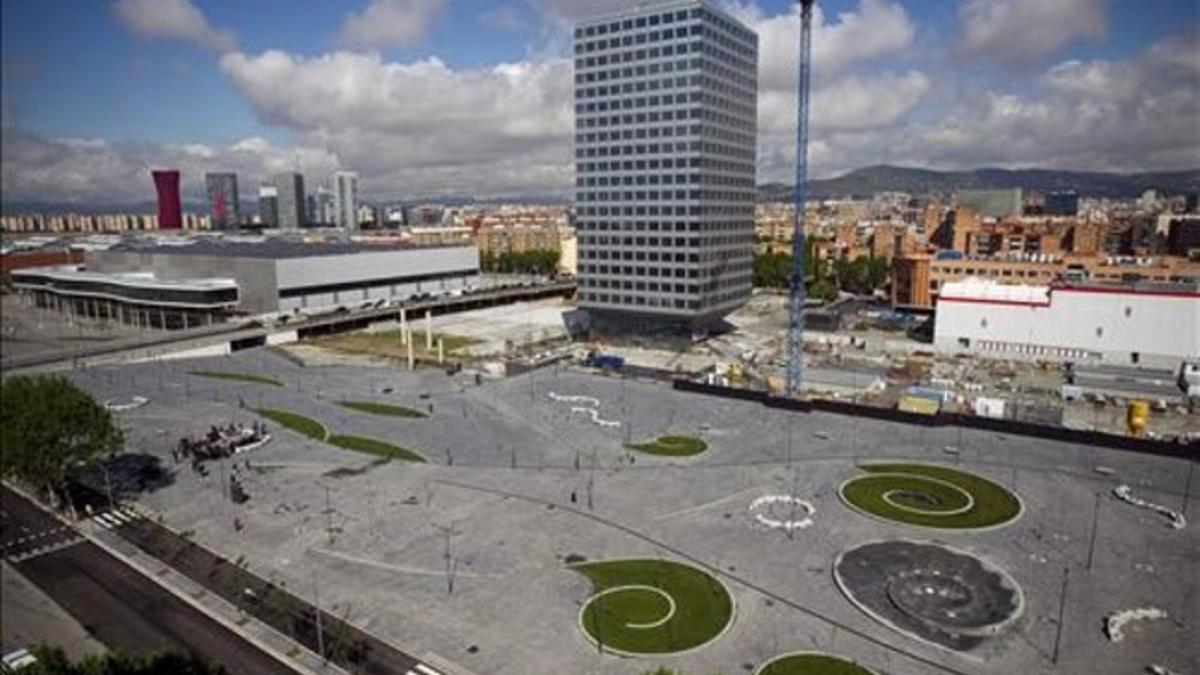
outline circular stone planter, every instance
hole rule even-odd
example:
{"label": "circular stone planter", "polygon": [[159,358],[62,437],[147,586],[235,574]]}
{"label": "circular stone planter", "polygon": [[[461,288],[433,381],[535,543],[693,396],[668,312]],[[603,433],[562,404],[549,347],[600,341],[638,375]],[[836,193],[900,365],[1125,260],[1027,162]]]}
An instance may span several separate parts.
{"label": "circular stone planter", "polygon": [[1020,588],[1008,573],[994,564],[966,552],[930,542],[893,540],[872,542],[855,547],[840,555],[834,565],[834,577],[841,591],[856,606],[874,619],[897,631],[931,644],[958,652],[971,652],[1012,625],[1023,614],[1024,600]]}
{"label": "circular stone planter", "polygon": [[877,675],[874,671],[846,659],[826,653],[810,651],[801,651],[778,656],[767,662],[754,671],[754,675]]}

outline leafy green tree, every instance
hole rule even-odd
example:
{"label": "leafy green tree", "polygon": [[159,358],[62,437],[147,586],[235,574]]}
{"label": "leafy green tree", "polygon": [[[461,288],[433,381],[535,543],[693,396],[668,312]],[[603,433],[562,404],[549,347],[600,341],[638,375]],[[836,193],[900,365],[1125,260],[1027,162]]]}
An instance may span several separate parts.
{"label": "leafy green tree", "polygon": [[5,379],[0,387],[0,444],[3,448],[0,458],[0,474],[46,489],[51,499],[56,502],[61,498],[73,509],[66,486],[72,473],[84,469],[103,457],[112,455],[124,446],[123,432],[114,424],[111,413],[88,394],[62,376],[17,376]]}
{"label": "leafy green tree", "polygon": [[497,256],[489,252],[484,256],[484,271],[507,273],[550,275],[554,273],[560,261],[561,251],[554,249],[536,249],[527,251],[515,252],[502,252]]}
{"label": "leafy green tree", "polygon": [[811,284],[809,291],[809,296],[820,299],[826,302],[832,302],[838,298],[838,290],[836,286],[828,280],[822,279]]}
{"label": "leafy green tree", "polygon": [[100,656],[90,656],[77,663],[72,663],[61,649],[41,645],[32,651],[38,663],[21,670],[22,675],[224,675],[225,670],[198,657],[174,652],[165,652],[147,657],[134,656],[120,652],[110,652]]}
{"label": "leafy green tree", "polygon": [[768,288],[785,289],[789,287],[792,263],[792,256],[785,253],[766,253],[755,256],[754,262],[754,285],[761,288]]}
{"label": "leafy green tree", "polygon": [[890,271],[890,261],[885,258],[871,256],[868,261],[868,267],[867,278],[870,289],[875,290],[882,289],[887,283]]}

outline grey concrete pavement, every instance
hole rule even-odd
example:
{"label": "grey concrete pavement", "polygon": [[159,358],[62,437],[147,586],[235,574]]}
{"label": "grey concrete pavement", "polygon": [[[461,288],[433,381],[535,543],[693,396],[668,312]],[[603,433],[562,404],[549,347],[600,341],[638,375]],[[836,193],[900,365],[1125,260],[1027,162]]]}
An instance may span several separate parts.
{"label": "grey concrete pavement", "polygon": [[[752,404],[672,391],[666,385],[550,370],[480,386],[439,372],[344,366],[304,368],[263,350],[218,359],[75,372],[71,377],[101,398],[148,396],[150,405],[120,415],[135,449],[169,459],[178,436],[204,432],[210,425],[259,419],[237,402],[286,408],[320,420],[336,432],[375,437],[422,451],[431,464],[383,463],[272,427],[275,441],[236,460],[251,499],[239,506],[224,499],[215,469],[206,477],[175,467],[172,484],[138,498],[172,527],[232,560],[244,555],[252,568],[310,599],[317,586],[322,606],[414,654],[431,653],[478,673],[622,675],[663,664],[689,672],[738,672],[788,650],[819,649],[852,657],[885,673],[924,674],[936,667],[967,673],[1129,673],[1156,662],[1185,673],[1200,667],[1193,640],[1199,579],[1186,573],[1200,562],[1200,529],[1170,530],[1155,516],[1109,498],[1112,487],[1126,482],[1151,501],[1197,512],[1197,497],[1188,491],[1188,461],[973,430],[933,429],[819,413],[796,414]],[[831,579],[836,555],[864,541],[887,538],[937,539],[995,561],[1021,585],[1027,600],[1023,619],[979,659],[964,658],[897,635],[848,604]],[[598,654],[576,626],[580,604],[591,594],[587,582],[562,564],[569,553],[592,558],[685,555],[725,574],[737,602],[736,622],[725,636],[696,653],[634,662]],[[865,518],[842,505],[836,490],[862,460],[875,458],[959,464],[1014,489],[1027,507],[1022,519],[1002,529],[971,534],[926,530]],[[814,526],[791,538],[756,527],[746,508],[754,497],[793,491],[815,506]],[[630,454],[623,443],[668,432],[701,435],[712,449],[699,457],[680,460]],[[1098,627],[1105,613],[1146,604],[1163,607],[1174,621],[1143,625],[1120,645],[1109,644]],[[343,398],[392,402],[435,412],[419,421],[371,416],[337,407]],[[282,389],[188,377],[192,368],[268,374],[286,383]],[[550,393],[596,397],[599,417],[622,423],[607,429],[549,397]],[[445,557],[447,530],[454,567],[452,593]],[[1063,569],[1070,569],[1070,582],[1063,596]]]}

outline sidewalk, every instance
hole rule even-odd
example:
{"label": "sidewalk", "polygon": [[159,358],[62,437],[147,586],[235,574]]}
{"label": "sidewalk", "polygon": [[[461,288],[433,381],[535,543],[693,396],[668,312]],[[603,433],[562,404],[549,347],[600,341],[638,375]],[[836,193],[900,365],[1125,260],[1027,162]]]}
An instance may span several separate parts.
{"label": "sidewalk", "polygon": [[104,548],[187,601],[221,622],[236,628],[237,632],[252,640],[257,645],[280,658],[306,675],[348,675],[346,671],[334,664],[324,661],[317,655],[271,627],[249,616],[220,596],[209,592],[199,584],[161,561],[147,555],[130,542],[109,530],[100,528],[91,519],[80,522],[79,527]]}
{"label": "sidewalk", "polygon": [[81,625],[55,602],[7,562],[3,562],[0,572],[0,595],[3,599],[3,610],[0,614],[0,644],[4,653],[20,648],[28,648],[41,643],[61,648],[70,659],[79,660],[87,656],[103,654],[106,650],[105,646],[90,635],[86,628]]}

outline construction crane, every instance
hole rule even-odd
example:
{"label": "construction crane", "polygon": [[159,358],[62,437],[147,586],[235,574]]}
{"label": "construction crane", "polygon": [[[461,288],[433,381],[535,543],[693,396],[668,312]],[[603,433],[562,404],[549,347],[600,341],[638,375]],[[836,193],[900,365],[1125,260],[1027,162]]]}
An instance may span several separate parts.
{"label": "construction crane", "polygon": [[794,195],[793,270],[790,278],[787,375],[787,394],[793,397],[799,396],[803,375],[803,335],[805,320],[804,314],[806,301],[805,271],[805,210],[807,194],[808,145],[811,72],[812,14],[815,0],[799,0],[801,11],[801,27],[800,36],[796,162]]}

